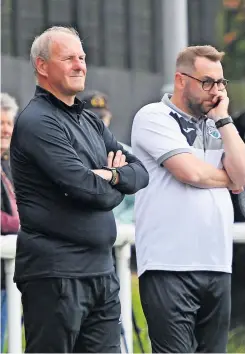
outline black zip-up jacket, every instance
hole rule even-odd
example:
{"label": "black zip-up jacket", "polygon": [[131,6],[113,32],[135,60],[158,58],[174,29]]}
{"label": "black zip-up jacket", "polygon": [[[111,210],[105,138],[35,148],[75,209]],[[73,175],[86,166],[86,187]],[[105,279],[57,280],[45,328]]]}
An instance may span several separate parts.
{"label": "black zip-up jacket", "polygon": [[[18,235],[16,260],[15,281],[22,281],[39,277],[78,277],[107,274],[113,270],[113,265],[111,253],[116,236],[116,228],[114,216],[112,210],[123,200],[124,194],[133,194],[148,184],[148,173],[142,164],[136,157],[124,150],[109,130],[104,125],[102,121],[89,111],[83,110],[83,103],[76,98],[73,106],[68,106],[49,92],[37,86],[35,96],[17,118],[12,136],[10,152],[12,173],[20,218],[21,228]],[[120,149],[125,154],[128,165],[118,168],[119,176],[119,182],[114,188],[105,180],[94,174],[91,170],[100,169],[107,164],[107,156],[110,151],[115,152]]]}

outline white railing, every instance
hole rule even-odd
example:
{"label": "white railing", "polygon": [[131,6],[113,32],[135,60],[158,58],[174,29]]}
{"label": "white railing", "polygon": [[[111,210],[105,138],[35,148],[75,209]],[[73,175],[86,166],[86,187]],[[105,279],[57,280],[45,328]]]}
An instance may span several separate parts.
{"label": "white railing", "polygon": [[[123,351],[133,352],[133,341],[132,318],[131,285],[130,258],[130,247],[134,242],[134,235],[135,231],[133,225],[127,225],[117,224],[118,236],[115,244],[117,268],[121,288],[120,292],[120,296],[122,311],[122,322],[127,348],[125,348],[125,341],[122,341],[122,345]],[[22,353],[21,328],[21,302],[20,293],[13,282],[14,267],[16,243],[16,235],[8,235],[6,236],[1,236],[1,256],[5,261],[6,285],[7,289],[8,309],[8,353]],[[245,243],[245,223],[234,223],[234,243]]]}
{"label": "white railing", "polygon": [[22,353],[22,339],[21,316],[21,296],[19,291],[13,281],[15,261],[16,243],[17,235],[7,235],[5,236],[1,236],[1,257],[4,258],[4,263],[6,279],[7,302],[8,332],[8,353]]}
{"label": "white railing", "polygon": [[[131,258],[131,245],[134,241],[134,225],[127,225],[117,224],[117,231],[118,233],[115,245],[117,271],[120,281],[120,296],[122,312],[122,323],[124,331],[124,340],[122,340],[122,346],[124,350],[132,353],[133,349],[132,320],[131,287],[130,256]],[[5,262],[6,285],[7,295],[8,317],[8,353],[22,353],[21,308],[21,296],[19,291],[13,281],[15,262],[16,243],[17,235],[6,235],[1,237],[1,256]]]}

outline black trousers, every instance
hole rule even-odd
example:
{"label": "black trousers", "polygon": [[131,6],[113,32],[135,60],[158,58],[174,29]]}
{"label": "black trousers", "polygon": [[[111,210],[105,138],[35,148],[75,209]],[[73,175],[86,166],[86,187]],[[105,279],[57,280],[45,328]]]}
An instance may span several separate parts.
{"label": "black trousers", "polygon": [[188,353],[192,352],[213,353],[225,353],[228,339],[228,335],[231,303],[230,297],[231,275],[226,273],[212,272],[180,272],[158,271],[147,271],[140,277],[139,281],[141,301],[144,313],[147,321],[152,348],[152,353],[162,353],[166,352],[177,353]]}
{"label": "black trousers", "polygon": [[90,353],[94,352],[99,353],[121,353],[120,344],[121,322],[120,318],[121,312],[119,297],[119,282],[115,273],[110,275],[79,279],[50,278],[40,279],[19,284],[17,284],[22,294],[23,311],[26,341],[26,353]]}

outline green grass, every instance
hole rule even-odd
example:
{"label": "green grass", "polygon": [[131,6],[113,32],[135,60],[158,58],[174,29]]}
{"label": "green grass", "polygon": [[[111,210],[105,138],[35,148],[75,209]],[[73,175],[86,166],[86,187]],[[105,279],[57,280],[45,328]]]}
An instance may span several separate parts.
{"label": "green grass", "polygon": [[[132,275],[132,304],[136,319],[137,325],[141,330],[140,332],[140,336],[143,346],[145,354],[151,352],[151,348],[150,343],[148,337],[148,331],[146,322],[144,314],[141,305],[138,288],[138,279],[136,275]],[[133,349],[134,353],[141,353],[139,342],[136,335],[135,331],[134,330],[133,339]]]}
{"label": "green grass", "polygon": [[[229,337],[228,349],[228,353],[245,353],[245,327],[239,327],[230,332]],[[240,311],[244,311],[244,308],[243,310]]]}

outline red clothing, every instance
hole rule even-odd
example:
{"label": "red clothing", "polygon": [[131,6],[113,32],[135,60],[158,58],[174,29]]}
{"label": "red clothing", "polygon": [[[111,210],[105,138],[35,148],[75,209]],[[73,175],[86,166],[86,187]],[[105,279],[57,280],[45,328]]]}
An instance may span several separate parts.
{"label": "red clothing", "polygon": [[17,233],[17,232],[19,228],[19,219],[15,196],[12,185],[10,181],[2,169],[1,170],[1,179],[4,187],[7,193],[8,199],[10,206],[11,210],[11,214],[1,210],[1,233],[4,234],[13,233]]}

